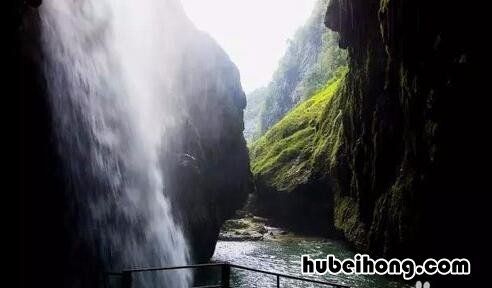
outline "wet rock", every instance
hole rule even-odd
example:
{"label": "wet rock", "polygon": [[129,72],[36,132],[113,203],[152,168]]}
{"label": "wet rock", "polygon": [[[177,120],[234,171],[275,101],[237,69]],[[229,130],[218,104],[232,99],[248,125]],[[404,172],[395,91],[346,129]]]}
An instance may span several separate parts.
{"label": "wet rock", "polygon": [[[473,216],[479,189],[469,189],[477,179],[474,161],[480,158],[481,153],[471,135],[480,135],[480,114],[475,111],[481,100],[478,92],[471,92],[476,86],[477,72],[465,61],[455,60],[474,53],[472,32],[481,25],[474,25],[475,7],[447,1],[397,1],[331,0],[325,19],[326,26],[340,33],[340,46],[347,48],[350,56],[349,71],[339,97],[329,109],[340,113],[341,123],[331,131],[339,131],[339,149],[335,150],[328,171],[332,176],[331,186],[335,195],[334,223],[359,250],[387,256],[446,255],[470,255],[464,248],[474,230],[469,226],[481,217]],[[462,254],[456,251],[455,247],[461,247]]]}

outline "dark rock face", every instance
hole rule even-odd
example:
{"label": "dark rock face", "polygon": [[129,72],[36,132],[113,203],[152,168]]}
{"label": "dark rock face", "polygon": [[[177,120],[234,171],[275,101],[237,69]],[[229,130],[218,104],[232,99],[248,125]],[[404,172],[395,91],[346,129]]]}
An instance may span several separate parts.
{"label": "dark rock face", "polygon": [[243,121],[243,110],[246,105],[246,100],[240,84],[239,72],[222,49],[211,38],[204,34],[198,33],[185,53],[185,61],[182,66],[182,107],[182,118],[176,128],[176,136],[172,138],[163,157],[167,163],[174,163],[165,172],[167,185],[173,193],[175,213],[180,216],[192,248],[192,256],[196,262],[206,262],[212,256],[221,225],[228,218],[243,204],[251,188],[248,150],[242,132],[244,128]]}
{"label": "dark rock face", "polygon": [[[177,122],[174,136],[167,140],[166,150],[162,152],[162,162],[166,163],[164,174],[167,187],[175,192],[171,196],[172,207],[182,225],[190,245],[193,261],[207,262],[214,250],[221,225],[244,201],[250,188],[250,178],[248,154],[243,134],[243,110],[246,104],[237,69],[217,44],[206,35],[196,31],[196,37],[189,46],[183,61],[178,97],[182,108],[181,118]],[[39,17],[36,9],[20,5],[16,7],[17,22],[14,31],[17,54],[15,59],[18,97],[19,147],[19,174],[20,186],[18,208],[19,245],[18,250],[22,287],[38,287],[47,285],[57,287],[73,287],[73,278],[85,280],[77,284],[81,287],[98,287],[104,271],[101,261],[101,255],[95,255],[93,247],[86,247],[74,234],[72,225],[75,221],[69,212],[71,203],[66,172],[63,168],[53,136],[53,118],[42,68],[43,60],[39,40]]]}
{"label": "dark rock face", "polygon": [[[260,175],[255,180],[256,189],[254,201],[254,207],[253,211],[256,215],[260,215],[268,218],[276,227],[285,227],[292,231],[308,235],[325,236],[334,238],[338,236],[332,224],[325,225],[325,223],[333,223],[332,213],[333,209],[333,201],[330,191],[326,191],[326,187],[329,186],[328,180],[324,178],[312,179],[295,187],[292,191],[278,191],[273,187],[265,182]],[[320,221],[327,221],[320,225]]]}
{"label": "dark rock face", "polygon": [[349,71],[340,96],[342,100],[339,108],[343,111],[343,124],[342,145],[338,152],[332,174],[336,181],[335,223],[345,234],[346,238],[360,249],[379,255],[425,257],[472,257],[469,223],[478,222],[477,209],[479,168],[478,153],[479,120],[474,112],[480,100],[475,91],[476,72],[470,65],[476,61],[470,31],[474,30],[472,7],[447,1],[393,1],[331,0],[325,22],[328,27],[340,33],[340,46],[348,49],[350,58]]}

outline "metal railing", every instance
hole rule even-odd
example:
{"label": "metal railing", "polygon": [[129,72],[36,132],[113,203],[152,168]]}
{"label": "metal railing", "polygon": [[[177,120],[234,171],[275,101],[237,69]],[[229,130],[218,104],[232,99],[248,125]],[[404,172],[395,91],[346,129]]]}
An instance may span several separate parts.
{"label": "metal railing", "polygon": [[341,284],[328,282],[305,278],[298,277],[285,274],[268,271],[227,263],[209,263],[205,264],[201,264],[169,267],[149,268],[125,270],[121,272],[115,272],[107,273],[108,276],[117,276],[121,278],[121,288],[132,288],[133,274],[138,273],[146,272],[165,271],[187,269],[195,270],[213,267],[221,267],[221,279],[220,284],[200,286],[195,286],[192,288],[231,288],[230,278],[232,269],[244,270],[267,275],[271,275],[276,277],[276,287],[281,288],[281,279],[287,279],[299,281],[304,283],[308,283],[339,288],[349,288],[351,287]]}

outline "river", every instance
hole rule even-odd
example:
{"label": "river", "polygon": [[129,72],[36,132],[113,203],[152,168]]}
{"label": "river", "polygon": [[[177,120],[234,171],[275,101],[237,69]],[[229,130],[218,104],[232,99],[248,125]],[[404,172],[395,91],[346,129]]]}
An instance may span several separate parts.
{"label": "river", "polygon": [[[218,241],[212,261],[220,262],[226,262],[268,271],[272,271],[295,276],[300,276],[300,265],[301,267],[300,255],[307,254],[314,258],[323,258],[328,254],[332,254],[339,258],[353,257],[354,253],[348,249],[345,245],[336,241],[315,238],[299,237],[291,237],[281,240],[253,241]],[[315,279],[360,288],[364,287],[377,288],[402,287],[411,287],[404,283],[379,276],[357,275],[327,275],[323,276],[311,276]],[[238,271],[232,268],[231,287],[276,287],[276,280],[274,276],[266,275],[262,275],[258,273],[243,271]],[[314,284],[305,284],[293,280],[281,279],[281,287],[328,287]],[[306,279],[310,276],[304,276]]]}

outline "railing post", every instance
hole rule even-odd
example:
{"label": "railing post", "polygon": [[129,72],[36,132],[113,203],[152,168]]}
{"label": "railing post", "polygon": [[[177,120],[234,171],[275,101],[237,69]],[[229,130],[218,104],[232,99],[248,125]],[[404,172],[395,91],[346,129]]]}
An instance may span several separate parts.
{"label": "railing post", "polygon": [[132,284],[132,272],[130,271],[123,271],[122,276],[122,288],[131,288]]}
{"label": "railing post", "polygon": [[277,288],[280,288],[280,275],[277,275]]}
{"label": "railing post", "polygon": [[223,264],[221,268],[221,286],[224,288],[230,288],[230,272],[231,268],[229,264]]}

